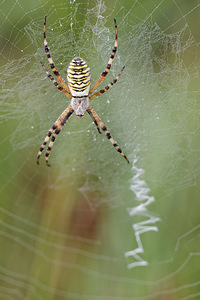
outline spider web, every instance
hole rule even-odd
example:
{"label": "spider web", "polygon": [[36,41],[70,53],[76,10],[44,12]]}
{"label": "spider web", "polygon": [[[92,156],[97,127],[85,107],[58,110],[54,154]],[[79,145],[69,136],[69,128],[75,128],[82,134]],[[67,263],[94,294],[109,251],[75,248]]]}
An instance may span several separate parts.
{"label": "spider web", "polygon": [[[0,61],[1,65],[1,157],[0,161],[1,183],[0,217],[1,222],[0,299],[196,299],[200,298],[199,264],[200,250],[199,196],[200,150],[199,137],[200,133],[199,116],[200,83],[199,76],[200,58],[199,54],[200,2],[183,0],[135,1],[75,1],[31,1],[14,0],[7,2],[2,0],[1,7]],[[91,104],[104,122],[130,161],[130,165],[119,155],[104,135],[99,135],[89,115],[80,121],[73,115],[56,140],[50,158],[51,169],[46,167],[43,154],[38,167],[35,163],[37,152],[50,127],[70,102],[48,79],[40,64],[40,59],[50,71],[43,45],[43,20],[47,13],[47,39],[54,62],[62,77],[66,79],[67,66],[73,57],[79,56],[86,60],[91,69],[93,85],[106,66],[113,47],[115,34],[113,18],[118,22],[118,49],[109,74],[100,87],[106,86],[119,72],[124,64],[126,67],[117,84]]]}

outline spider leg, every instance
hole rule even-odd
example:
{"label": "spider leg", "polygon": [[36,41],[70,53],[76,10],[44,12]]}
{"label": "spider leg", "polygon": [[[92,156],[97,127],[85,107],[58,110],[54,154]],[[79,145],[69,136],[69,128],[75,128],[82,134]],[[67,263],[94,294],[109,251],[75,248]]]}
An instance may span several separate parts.
{"label": "spider leg", "polygon": [[68,93],[64,88],[60,86],[52,76],[47,70],[43,63],[40,61],[41,64],[46,73],[49,78],[53,83],[56,87],[57,88],[62,92],[68,97],[71,99],[72,98],[71,94]]}
{"label": "spider leg", "polygon": [[101,128],[104,132],[107,137],[113,145],[118,152],[125,158],[128,163],[129,163],[129,161],[125,154],[122,151],[115,141],[113,139],[110,134],[110,133],[107,129],[105,125],[95,111],[91,106],[90,104],[88,110],[89,112],[90,110],[90,112],[93,116],[97,123]]}
{"label": "spider leg", "polygon": [[52,135],[54,130],[58,127],[66,116],[71,112],[71,114],[69,115],[71,115],[73,111],[71,105],[69,105],[64,111],[53,125],[49,131],[48,131],[47,135],[44,140],[44,142],[43,142],[37,155],[37,159],[36,161],[38,165],[39,163],[39,159],[42,153],[42,152],[44,149],[51,136]]}
{"label": "spider leg", "polygon": [[105,92],[112,86],[116,83],[123,71],[125,67],[124,65],[117,77],[111,82],[103,89],[99,91],[88,98],[91,100],[97,97]]}
{"label": "spider leg", "polygon": [[52,70],[54,73],[56,77],[61,84],[68,93],[70,94],[70,92],[69,88],[63,80],[59,73],[56,69],[53,61],[51,57],[49,49],[47,44],[46,33],[45,29],[46,27],[46,20],[47,16],[45,15],[43,31],[44,33],[44,46],[47,57],[48,60]]}
{"label": "spider leg", "polygon": [[97,88],[104,79],[108,73],[111,67],[111,65],[113,61],[115,54],[117,50],[117,28],[116,19],[114,19],[115,27],[115,32],[116,32],[115,36],[115,40],[114,47],[112,51],[111,55],[106,68],[104,72],[103,71],[95,85],[90,89],[89,95]]}
{"label": "spider leg", "polygon": [[68,110],[67,115],[66,113],[64,117],[58,126],[57,127],[55,131],[52,136],[51,140],[48,146],[47,150],[45,154],[46,164],[48,166],[50,166],[48,162],[48,158],[50,154],[51,149],[52,149],[54,143],[57,136],[60,132],[67,121],[70,117],[74,111],[71,106],[72,105],[70,105],[67,110]]}
{"label": "spider leg", "polygon": [[94,116],[90,110],[87,110],[88,113],[92,119],[96,126],[99,133],[101,134],[101,132],[97,122],[95,118],[94,117]]}

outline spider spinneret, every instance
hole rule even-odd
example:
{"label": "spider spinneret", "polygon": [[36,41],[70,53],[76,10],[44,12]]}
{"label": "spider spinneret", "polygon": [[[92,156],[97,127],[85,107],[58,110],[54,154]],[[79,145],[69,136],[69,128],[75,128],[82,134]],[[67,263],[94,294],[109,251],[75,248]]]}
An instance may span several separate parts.
{"label": "spider spinneret", "polygon": [[90,104],[90,100],[94,99],[108,90],[111,86],[115,84],[124,70],[125,65],[121,70],[117,77],[104,88],[97,92],[92,94],[97,88],[105,78],[109,71],[117,49],[117,26],[116,21],[114,18],[115,28],[115,42],[114,47],[106,68],[104,72],[103,71],[98,80],[94,86],[90,90],[91,80],[91,76],[90,69],[86,61],[79,57],[75,57],[70,63],[67,70],[67,77],[68,87],[55,67],[54,63],[51,57],[46,38],[46,20],[47,16],[45,16],[43,31],[44,37],[44,46],[45,52],[51,68],[60,85],[57,82],[53,77],[47,70],[45,66],[40,62],[48,77],[53,83],[57,89],[64,93],[67,97],[71,99],[70,105],[66,108],[53,125],[49,130],[45,139],[41,146],[37,155],[37,164],[39,164],[39,159],[42,153],[50,138],[51,138],[45,154],[46,164],[49,167],[48,159],[49,155],[54,143],[57,136],[60,132],[65,124],[73,113],[74,111],[78,118],[83,118],[86,112],[90,115],[97,128],[98,132],[101,133],[100,129],[102,130],[115,148],[126,160],[129,163],[128,159],[121,149],[113,139],[110,134],[105,125]]}

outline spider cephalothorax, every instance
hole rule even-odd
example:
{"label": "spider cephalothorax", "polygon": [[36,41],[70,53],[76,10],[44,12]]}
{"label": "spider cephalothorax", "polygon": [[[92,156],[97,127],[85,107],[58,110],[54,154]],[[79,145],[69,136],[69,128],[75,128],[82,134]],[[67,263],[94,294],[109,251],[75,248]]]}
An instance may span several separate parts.
{"label": "spider cephalothorax", "polygon": [[95,85],[90,89],[91,80],[91,76],[90,69],[86,61],[79,57],[74,58],[70,63],[67,70],[67,77],[68,87],[63,80],[59,73],[56,69],[53,61],[51,57],[49,49],[47,45],[46,34],[45,30],[46,24],[46,16],[45,16],[43,32],[44,32],[44,46],[46,54],[52,70],[55,76],[60,83],[60,86],[57,82],[50,74],[45,67],[42,62],[40,62],[50,80],[54,83],[55,86],[69,98],[72,100],[70,104],[59,117],[48,132],[46,137],[40,148],[40,149],[37,155],[37,163],[39,163],[39,159],[41,154],[50,138],[51,137],[45,156],[46,158],[46,163],[49,167],[48,159],[51,149],[57,136],[60,132],[67,121],[74,112],[79,117],[83,118],[86,112],[90,115],[97,128],[98,132],[101,133],[100,128],[104,131],[107,137],[119,153],[129,162],[128,158],[126,156],[119,147],[115,141],[114,141],[106,127],[100,118],[91,106],[89,101],[100,95],[107,91],[113,84],[115,84],[123,71],[125,67],[125,65],[121,70],[117,77],[109,84],[103,89],[97,92],[92,95],[92,94],[100,84],[106,76],[110,70],[113,59],[117,50],[117,26],[116,21],[114,18],[116,35],[115,36],[115,42],[114,47],[106,68],[99,78]]}

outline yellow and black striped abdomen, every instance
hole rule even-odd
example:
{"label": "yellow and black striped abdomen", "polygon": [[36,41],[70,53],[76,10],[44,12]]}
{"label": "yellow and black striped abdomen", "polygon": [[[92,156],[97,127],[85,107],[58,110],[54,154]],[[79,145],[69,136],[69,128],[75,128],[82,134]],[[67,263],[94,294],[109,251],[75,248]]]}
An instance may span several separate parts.
{"label": "yellow and black striped abdomen", "polygon": [[75,57],[70,63],[68,67],[67,74],[68,85],[72,95],[73,96],[79,97],[86,96],[89,94],[91,79],[90,69],[86,61],[79,57]]}

